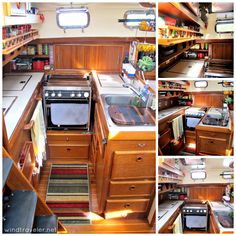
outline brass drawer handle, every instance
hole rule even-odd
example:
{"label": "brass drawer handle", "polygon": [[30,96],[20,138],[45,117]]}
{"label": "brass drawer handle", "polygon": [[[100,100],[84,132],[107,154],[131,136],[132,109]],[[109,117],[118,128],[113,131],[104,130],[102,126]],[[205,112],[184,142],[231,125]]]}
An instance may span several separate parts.
{"label": "brass drawer handle", "polygon": [[135,185],[131,185],[129,188],[130,191],[134,191],[136,188],[136,186]]}
{"label": "brass drawer handle", "polygon": [[144,143],[139,143],[137,146],[141,148],[145,147],[147,145]]}
{"label": "brass drawer handle", "polygon": [[71,151],[71,148],[67,148],[67,151]]}
{"label": "brass drawer handle", "polygon": [[140,156],[136,158],[136,162],[140,162],[143,161],[143,157]]}
{"label": "brass drawer handle", "polygon": [[130,207],[130,203],[126,203],[124,206],[124,208],[126,208]]}

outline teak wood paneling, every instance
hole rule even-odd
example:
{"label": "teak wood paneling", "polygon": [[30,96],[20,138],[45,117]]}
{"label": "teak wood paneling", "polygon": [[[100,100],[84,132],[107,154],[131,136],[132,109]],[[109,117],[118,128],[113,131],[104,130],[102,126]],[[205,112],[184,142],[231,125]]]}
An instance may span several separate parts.
{"label": "teak wood paneling", "polygon": [[102,71],[107,71],[120,72],[123,59],[125,55],[125,52],[129,50],[128,45],[124,44],[124,45],[120,44],[104,45],[105,44],[100,45],[76,44],[54,44],[54,67],[56,70],[75,69],[95,70]]}
{"label": "teak wood paneling", "polygon": [[211,43],[209,46],[209,57],[213,59],[218,59],[233,60],[233,43]]}
{"label": "teak wood paneling", "polygon": [[192,94],[193,98],[193,106],[195,106],[202,107],[200,106],[222,107],[224,99],[224,95],[223,92],[191,92],[188,94]]}
{"label": "teak wood paneling", "polygon": [[226,184],[196,184],[192,185],[185,186],[188,187],[189,195],[189,199],[192,200],[202,200],[217,201],[221,201],[225,188]]}

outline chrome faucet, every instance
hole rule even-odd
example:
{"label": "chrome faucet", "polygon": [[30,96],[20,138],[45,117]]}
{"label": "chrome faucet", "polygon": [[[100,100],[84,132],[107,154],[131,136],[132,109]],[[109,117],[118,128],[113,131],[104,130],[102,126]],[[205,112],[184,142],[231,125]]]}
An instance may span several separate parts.
{"label": "chrome faucet", "polygon": [[132,84],[128,83],[124,83],[123,86],[123,87],[131,89],[139,98],[141,96],[141,92],[136,89]]}

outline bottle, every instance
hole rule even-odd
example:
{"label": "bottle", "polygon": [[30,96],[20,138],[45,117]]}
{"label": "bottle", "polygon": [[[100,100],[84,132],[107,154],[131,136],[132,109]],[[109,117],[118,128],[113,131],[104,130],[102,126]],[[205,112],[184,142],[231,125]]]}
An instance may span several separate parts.
{"label": "bottle", "polygon": [[149,86],[147,83],[142,90],[141,93],[141,95],[140,95],[143,101],[146,102],[148,98],[149,93],[148,95],[149,91]]}
{"label": "bottle", "polygon": [[126,53],[125,57],[122,63],[122,70],[124,73],[127,69],[127,65],[129,65],[129,55],[130,54]]}

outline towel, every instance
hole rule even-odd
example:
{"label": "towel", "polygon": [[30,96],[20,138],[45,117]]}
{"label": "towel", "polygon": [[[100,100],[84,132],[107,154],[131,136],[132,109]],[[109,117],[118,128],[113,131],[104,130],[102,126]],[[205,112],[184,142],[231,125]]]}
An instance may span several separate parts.
{"label": "towel", "polygon": [[183,116],[181,115],[177,117],[172,120],[172,127],[174,138],[175,140],[179,140],[183,135],[184,131],[183,126],[183,118],[182,118]]}
{"label": "towel", "polygon": [[181,213],[180,213],[176,219],[173,224],[174,225],[173,232],[175,234],[183,234],[182,220]]}
{"label": "towel", "polygon": [[31,129],[31,137],[33,145],[34,152],[36,157],[36,160],[40,167],[42,166],[42,161],[45,160],[46,160],[46,130],[43,113],[42,102],[43,101],[39,101],[32,116],[31,121],[33,121],[33,126]]}

